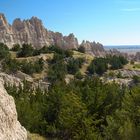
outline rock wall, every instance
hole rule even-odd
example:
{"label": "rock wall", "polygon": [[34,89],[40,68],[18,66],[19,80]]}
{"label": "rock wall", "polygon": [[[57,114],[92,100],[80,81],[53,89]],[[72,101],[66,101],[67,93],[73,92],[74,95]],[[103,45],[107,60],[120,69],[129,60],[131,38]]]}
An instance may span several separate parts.
{"label": "rock wall", "polygon": [[15,105],[13,97],[9,96],[6,91],[3,85],[3,80],[0,80],[0,140],[27,140],[27,133],[24,127],[21,126],[17,119],[17,114]]}
{"label": "rock wall", "polygon": [[101,57],[106,55],[106,52],[102,44],[94,42],[84,41],[81,43],[81,47],[82,45],[85,49],[86,53],[93,55],[97,57],[100,56]]}
{"label": "rock wall", "polygon": [[39,48],[44,46],[44,45],[48,46],[52,45],[56,45],[56,46],[68,49],[75,48],[73,49],[77,49],[78,45],[78,41],[73,34],[71,34],[68,36],[64,36],[60,33],[56,33],[51,31],[48,31],[43,25],[42,21],[36,17],[32,17],[31,19],[27,20],[23,20],[23,21],[20,19],[19,18],[14,20],[12,25],[8,24],[8,23],[4,15],[5,14],[0,14],[0,42],[7,44],[10,48],[13,47],[14,44],[20,44],[20,45],[24,43],[32,44],[34,46],[32,47]]}
{"label": "rock wall", "polygon": [[62,36],[64,35],[58,32],[55,32],[47,30],[43,25],[42,21],[36,17],[32,17],[31,19],[23,20],[22,20],[19,18],[15,19],[11,25],[8,23],[4,15],[5,14],[0,14],[0,42],[4,43],[5,44],[10,48],[12,48],[14,44],[18,44],[22,45],[24,43],[31,44],[36,48],[40,48],[44,46],[48,46],[55,45],[61,48],[66,49],[78,49],[79,46],[84,46],[87,53],[97,57],[103,57],[108,54],[113,55],[122,55],[126,57],[130,60],[135,60],[139,61],[140,59],[140,55],[138,52],[135,56],[129,55],[125,53],[120,53],[120,52],[116,50],[106,51],[103,46],[102,44],[94,42],[84,41],[80,44],[78,44],[78,41],[76,37],[72,33],[67,36]]}

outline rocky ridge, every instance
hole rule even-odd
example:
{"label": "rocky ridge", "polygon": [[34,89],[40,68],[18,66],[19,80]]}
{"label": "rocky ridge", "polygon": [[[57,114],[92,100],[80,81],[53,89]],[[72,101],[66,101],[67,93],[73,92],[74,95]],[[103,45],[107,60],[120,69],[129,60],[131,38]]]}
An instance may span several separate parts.
{"label": "rocky ridge", "polygon": [[[64,36],[60,33],[47,30],[43,25],[42,21],[36,17],[32,17],[31,19],[25,20],[22,21],[22,20],[18,18],[13,21],[12,25],[9,24],[6,19],[4,15],[5,14],[0,14],[0,42],[5,43],[8,47],[12,48],[14,44],[20,44],[20,45],[24,43],[32,44],[34,46],[32,47],[39,48],[45,46],[55,45],[64,49],[76,49],[80,46],[77,39],[74,35],[75,34],[69,34],[68,36]],[[95,55],[104,55],[105,51],[102,45],[98,43],[86,41],[87,42],[83,41],[81,45],[82,45],[87,49],[85,49],[87,53]]]}
{"label": "rocky ridge", "polygon": [[6,19],[4,15],[5,14],[0,14],[0,42],[7,44],[10,48],[15,44],[20,44],[20,45],[24,43],[32,44],[35,48],[41,47],[45,45],[47,46],[52,45],[57,45],[58,47],[69,48],[75,48],[75,50],[78,46],[78,42],[74,35],[72,34],[71,34],[68,36],[64,36],[60,33],[55,33],[51,31],[48,31],[43,25],[42,21],[36,17],[32,17],[31,19],[27,20],[22,20],[18,18],[14,20],[12,25],[9,24]]}
{"label": "rocky ridge", "polygon": [[10,48],[12,48],[14,44],[19,44],[21,45],[25,43],[28,44],[32,44],[34,48],[40,48],[44,46],[48,46],[55,45],[64,49],[76,49],[76,50],[80,47],[78,46],[82,46],[85,48],[85,52],[92,55],[97,57],[100,56],[100,57],[105,56],[109,54],[114,55],[122,55],[126,57],[130,60],[135,60],[139,61],[140,59],[140,55],[138,52],[136,55],[132,55],[125,53],[120,53],[119,51],[115,50],[108,50],[110,51],[105,50],[102,44],[94,42],[84,41],[80,44],[78,43],[78,39],[75,37],[73,33],[72,33],[67,36],[63,36],[63,34],[58,32],[49,31],[49,30],[45,28],[41,20],[36,17],[32,17],[31,19],[23,20],[22,20],[19,18],[15,19],[11,25],[8,23],[4,15],[5,14],[0,13],[0,42],[4,43],[5,44]]}
{"label": "rocky ridge", "polygon": [[84,41],[81,43],[81,47],[82,45],[85,49],[85,52],[92,55],[97,56],[105,56],[106,55],[106,51],[104,49],[103,45],[99,43],[86,41]]}

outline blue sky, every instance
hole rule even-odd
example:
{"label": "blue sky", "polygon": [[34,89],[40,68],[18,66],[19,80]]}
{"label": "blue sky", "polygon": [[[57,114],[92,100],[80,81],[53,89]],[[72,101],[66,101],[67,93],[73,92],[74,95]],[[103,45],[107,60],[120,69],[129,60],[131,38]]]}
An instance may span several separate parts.
{"label": "blue sky", "polygon": [[36,16],[42,20],[44,24],[47,29],[60,32],[66,35],[73,32],[80,42],[84,39],[85,40],[95,41],[103,43],[105,45],[135,45],[140,44],[140,0],[0,0],[0,12],[4,13],[10,23],[12,23],[13,19],[20,17],[22,19],[32,18],[32,16]]}

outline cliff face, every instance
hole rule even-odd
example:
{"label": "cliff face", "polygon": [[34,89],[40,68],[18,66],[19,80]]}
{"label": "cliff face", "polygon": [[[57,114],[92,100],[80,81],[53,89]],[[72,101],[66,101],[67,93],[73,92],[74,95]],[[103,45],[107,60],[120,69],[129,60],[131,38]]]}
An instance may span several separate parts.
{"label": "cliff face", "polygon": [[17,114],[15,105],[14,100],[11,96],[9,96],[4,88],[3,84],[2,82],[4,81],[0,80],[0,140],[27,140],[27,133],[25,129],[20,124],[17,119]]}
{"label": "cliff face", "polygon": [[100,57],[105,56],[106,52],[104,49],[103,45],[99,43],[91,42],[87,41],[83,41],[81,44],[81,47],[82,45],[85,49],[86,53],[90,53],[89,54],[97,56],[97,57],[100,56]]}
{"label": "cliff face", "polygon": [[43,25],[41,20],[36,17],[32,17],[32,18],[28,20],[24,20],[16,19],[14,20],[12,25],[9,25],[4,15],[2,14],[0,14],[0,42],[2,42],[6,44],[11,48],[14,44],[21,44],[26,43],[34,45],[32,46],[38,48],[43,46],[45,45],[47,46],[52,45],[56,45],[59,47],[65,48],[66,49],[70,49],[72,48],[77,49],[78,45],[78,41],[73,34],[71,34],[68,36],[64,36],[60,33],[56,33],[51,31],[48,31]]}
{"label": "cliff face", "polygon": [[[14,20],[12,25],[8,24],[8,23],[4,15],[5,14],[0,14],[0,42],[7,44],[7,45],[9,48],[13,47],[14,44],[20,44],[20,45],[24,43],[31,44],[34,46],[32,47],[39,48],[45,46],[55,45],[64,49],[77,49],[79,46],[77,38],[73,35],[75,34],[70,34],[67,36],[63,36],[61,33],[57,32],[48,31],[43,25],[42,21],[36,17],[32,17],[31,19],[27,20],[23,20],[23,21],[20,19],[19,18]],[[102,45],[98,43],[86,41],[87,42],[83,41],[82,45],[85,47],[87,53],[97,56],[103,56],[105,52],[105,51]]]}

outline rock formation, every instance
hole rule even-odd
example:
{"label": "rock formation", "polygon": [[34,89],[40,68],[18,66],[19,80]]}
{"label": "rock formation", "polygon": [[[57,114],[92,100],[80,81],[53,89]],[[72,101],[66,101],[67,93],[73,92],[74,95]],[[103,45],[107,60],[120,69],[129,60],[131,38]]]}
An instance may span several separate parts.
{"label": "rock formation", "polygon": [[4,88],[3,83],[2,79],[1,81],[0,79],[0,140],[27,140],[27,133],[24,127],[21,126],[17,119],[17,114],[15,105],[14,100],[11,96],[9,96]]}
{"label": "rock formation", "polygon": [[79,46],[78,42],[77,38],[73,35],[75,34],[69,34],[68,36],[64,36],[60,33],[47,30],[43,25],[42,21],[36,17],[32,17],[31,19],[26,20],[22,20],[18,18],[13,21],[12,25],[9,24],[6,19],[4,15],[5,14],[0,14],[0,42],[4,43],[5,44],[10,48],[12,48],[14,44],[18,44],[22,45],[23,43],[32,44],[33,47],[38,48],[45,46],[48,46],[55,45],[64,49],[78,49],[78,47],[81,46],[85,47],[86,54],[87,53],[97,57],[99,56],[100,57],[104,56],[108,54],[113,55],[122,55],[126,57],[130,60],[140,60],[140,55],[138,52],[135,56],[126,54],[127,53],[120,53],[119,51],[115,50],[109,50],[111,51],[104,50],[104,48],[102,44],[93,42],[85,41],[83,41]]}
{"label": "rock formation", "polygon": [[140,61],[140,52],[137,52],[134,57],[135,62],[136,61]]}
{"label": "rock formation", "polygon": [[39,48],[44,46],[44,45],[48,46],[51,45],[55,45],[62,48],[69,49],[77,49],[78,45],[78,41],[73,34],[71,34],[68,36],[64,36],[60,33],[56,33],[51,31],[48,31],[43,25],[42,21],[36,17],[32,17],[31,19],[27,20],[23,20],[23,21],[20,19],[19,18],[14,20],[12,25],[8,24],[8,23],[4,15],[5,14],[0,14],[0,42],[7,44],[10,48],[15,44],[20,44],[20,45],[24,43],[32,44],[33,46],[34,47]]}
{"label": "rock formation", "polygon": [[19,78],[12,75],[9,75],[5,73],[1,72],[0,73],[0,79],[4,81],[5,83],[6,84],[11,86],[15,85],[13,86],[19,87],[17,86],[22,85],[22,82],[20,78],[19,80]]}
{"label": "rock formation", "polygon": [[85,49],[85,52],[89,54],[102,57],[103,56],[105,56],[106,52],[104,49],[103,45],[99,43],[91,42],[87,41],[83,41],[81,44],[81,47],[82,45]]}
{"label": "rock formation", "polygon": [[[67,36],[63,36],[61,33],[57,32],[53,32],[46,29],[43,25],[42,21],[36,17],[32,17],[31,19],[27,20],[22,20],[18,18],[13,21],[12,25],[8,24],[8,23],[4,15],[5,14],[0,14],[0,42],[4,43],[5,44],[10,48],[13,47],[14,44],[18,44],[22,45],[24,43],[31,44],[34,46],[32,47],[39,48],[45,46],[55,45],[64,49],[78,49],[79,46],[77,38],[72,33]],[[88,53],[97,56],[104,56],[105,52],[104,48],[102,47],[104,46],[99,43],[91,42],[87,41],[83,41],[81,45],[85,47],[86,53]]]}

